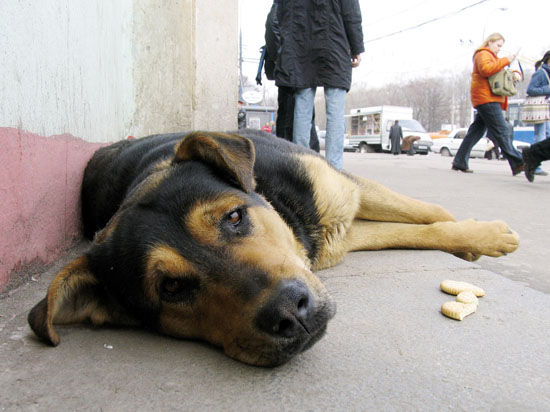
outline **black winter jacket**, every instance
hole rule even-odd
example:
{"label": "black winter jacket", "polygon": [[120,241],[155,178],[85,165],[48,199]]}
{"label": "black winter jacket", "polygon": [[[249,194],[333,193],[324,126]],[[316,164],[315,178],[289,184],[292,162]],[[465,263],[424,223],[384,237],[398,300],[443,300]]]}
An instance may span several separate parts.
{"label": "black winter jacket", "polygon": [[280,44],[280,36],[277,15],[277,8],[278,4],[275,0],[267,17],[265,25],[265,40],[266,44],[265,55],[265,71],[266,77],[270,80],[274,80],[274,70]]}
{"label": "black winter jacket", "polygon": [[281,43],[274,74],[277,86],[282,86],[298,88],[320,87],[334,87],[349,90],[351,85],[351,56],[364,52],[361,13],[358,0],[278,0],[278,19]]}

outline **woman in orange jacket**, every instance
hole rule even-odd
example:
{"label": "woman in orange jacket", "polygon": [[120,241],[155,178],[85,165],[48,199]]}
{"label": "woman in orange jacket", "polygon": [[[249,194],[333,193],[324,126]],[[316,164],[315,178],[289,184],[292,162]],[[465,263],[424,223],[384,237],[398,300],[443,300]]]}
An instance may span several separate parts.
{"label": "woman in orange jacket", "polygon": [[[488,130],[508,160],[514,176],[524,170],[522,155],[513,147],[508,137],[508,129],[502,111],[507,109],[507,97],[493,94],[489,84],[488,77],[498,72],[508,65],[515,59],[515,55],[499,58],[498,54],[504,43],[504,38],[499,32],[490,35],[476,51],[473,57],[473,68],[471,86],[471,102],[476,111],[474,121],[470,126],[453,161],[452,169],[468,173],[474,172],[467,165],[472,148],[483,136]],[[520,80],[521,76],[516,72],[516,80]]]}

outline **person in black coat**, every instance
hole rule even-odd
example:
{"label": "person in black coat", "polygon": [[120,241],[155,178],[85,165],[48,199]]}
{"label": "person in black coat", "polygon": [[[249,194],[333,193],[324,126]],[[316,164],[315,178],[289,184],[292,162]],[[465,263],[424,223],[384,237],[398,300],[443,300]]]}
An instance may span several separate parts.
{"label": "person in black coat", "polygon": [[[280,44],[280,35],[277,16],[277,11],[278,1],[275,0],[265,22],[265,36],[264,57],[263,61],[265,65],[264,68],[266,76],[269,80],[274,80],[274,70]],[[293,142],[293,129],[294,109],[295,89],[290,87],[280,86],[278,89],[278,105],[275,132],[277,136]],[[316,115],[313,110],[311,123],[309,147],[318,152],[320,151],[320,146],[314,120]],[[261,66],[258,71],[256,82],[261,85]]]}
{"label": "person in black coat", "polygon": [[402,128],[399,124],[398,120],[395,120],[394,125],[391,126],[389,135],[389,139],[391,143],[391,153],[395,155],[401,154],[401,141],[403,138]]}
{"label": "person in black coat", "polygon": [[277,13],[280,37],[280,46],[274,70],[274,78],[278,87],[296,88],[293,128],[293,141],[303,146],[309,146],[310,121],[312,116],[316,87],[324,87],[327,113],[326,140],[326,159],[339,170],[343,167],[343,150],[345,126],[344,119],[345,97],[350,88],[352,67],[358,66],[360,62],[360,55],[364,50],[361,13],[358,0],[274,0],[278,4]]}

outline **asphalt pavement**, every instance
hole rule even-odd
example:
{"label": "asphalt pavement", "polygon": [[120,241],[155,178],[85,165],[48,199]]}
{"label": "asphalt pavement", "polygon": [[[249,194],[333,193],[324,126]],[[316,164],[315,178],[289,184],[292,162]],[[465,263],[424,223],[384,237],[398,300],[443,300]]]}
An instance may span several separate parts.
{"label": "asphalt pavement", "polygon": [[[506,161],[471,159],[472,175],[451,171],[451,159],[432,154],[427,156],[345,153],[346,170],[378,181],[397,191],[444,206],[460,219],[505,220],[520,236],[520,246],[517,252],[497,259],[485,257],[471,264],[439,251],[395,250],[351,253],[341,264],[318,273],[337,302],[338,312],[329,325],[327,335],[311,349],[282,366],[272,369],[247,366],[227,357],[217,349],[200,342],[179,340],[136,329],[98,328],[83,325],[58,327],[62,342],[54,349],[35,339],[26,322],[27,311],[45,295],[48,284],[59,269],[86,248],[85,242],[70,250],[54,264],[0,301],[0,410],[13,411],[77,410],[108,411],[163,410],[199,411],[447,411],[550,411],[550,278],[547,260],[550,237],[550,177],[537,177],[533,185],[522,175],[513,178]],[[440,305],[454,298],[439,291],[439,283],[444,279],[465,280],[484,288],[487,296],[481,298],[477,312],[458,322],[440,315]]]}

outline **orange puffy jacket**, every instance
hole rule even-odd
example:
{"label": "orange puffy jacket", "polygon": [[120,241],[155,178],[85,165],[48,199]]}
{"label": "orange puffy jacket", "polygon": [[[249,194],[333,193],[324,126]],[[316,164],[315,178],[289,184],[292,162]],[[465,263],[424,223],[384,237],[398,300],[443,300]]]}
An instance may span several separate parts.
{"label": "orange puffy jacket", "polygon": [[471,101],[474,108],[482,104],[493,102],[500,103],[502,110],[506,110],[508,105],[508,100],[506,96],[501,96],[493,94],[489,86],[488,78],[510,64],[509,58],[499,58],[489,49],[484,47],[479,49],[474,53],[473,62],[473,68],[471,86]]}

